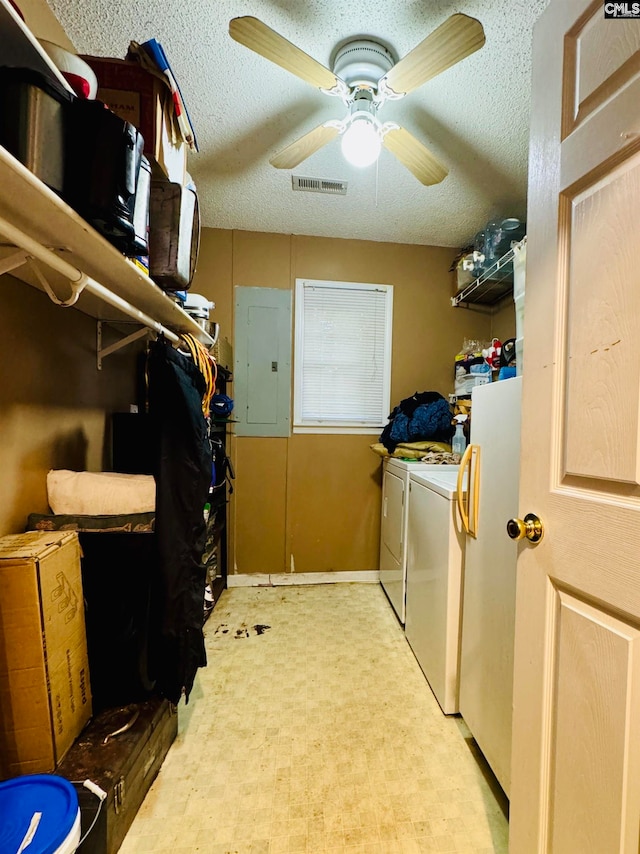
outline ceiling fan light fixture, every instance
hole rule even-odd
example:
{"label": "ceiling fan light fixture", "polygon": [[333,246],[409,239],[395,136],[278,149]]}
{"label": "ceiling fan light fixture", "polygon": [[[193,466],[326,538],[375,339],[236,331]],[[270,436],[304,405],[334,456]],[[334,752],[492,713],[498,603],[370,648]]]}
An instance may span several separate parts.
{"label": "ceiling fan light fixture", "polygon": [[369,166],[376,162],[380,154],[382,146],[382,135],[375,119],[369,113],[355,114],[342,136],[341,146],[344,157],[351,165],[362,168]]}

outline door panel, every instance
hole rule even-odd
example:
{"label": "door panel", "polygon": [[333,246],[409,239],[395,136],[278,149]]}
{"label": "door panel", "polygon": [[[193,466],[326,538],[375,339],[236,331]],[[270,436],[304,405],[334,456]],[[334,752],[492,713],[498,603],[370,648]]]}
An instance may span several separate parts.
{"label": "door panel", "polygon": [[585,0],[552,0],[535,28],[530,161],[525,329],[528,365],[523,378],[523,399],[520,516],[532,512],[541,517],[546,532],[540,544],[520,543],[518,557],[510,839],[512,854],[638,852],[640,809],[638,628],[640,624],[640,493],[638,485],[638,446],[640,442],[640,278],[635,261],[640,222],[640,21],[604,20],[602,3]]}
{"label": "door panel", "polygon": [[640,391],[640,363],[636,358],[640,336],[640,288],[628,286],[636,278],[637,262],[633,246],[640,231],[640,207],[634,203],[640,196],[640,155],[636,154],[608,172],[600,181],[588,176],[588,185],[579,191],[568,190],[561,196],[561,221],[564,225],[563,245],[568,263],[558,285],[567,289],[565,368],[566,379],[564,441],[565,451],[564,472],[583,477],[596,477],[604,480],[637,483]]}
{"label": "door panel", "polygon": [[569,109],[565,119],[565,136],[580,122],[602,104],[614,92],[618,91],[640,68],[638,53],[640,46],[640,32],[636,20],[620,20],[612,22],[604,19],[602,1],[592,3],[584,16],[570,32],[565,43],[565,74],[566,96]]}
{"label": "door panel", "polygon": [[[637,785],[627,787],[627,780],[640,779],[639,756],[636,747],[640,739],[640,669],[639,644],[640,632],[636,626],[576,597],[569,592],[554,589],[556,634],[554,655],[556,694],[553,704],[551,803],[551,851],[612,851],[637,849],[640,812]],[[594,694],[593,685],[600,688]]]}

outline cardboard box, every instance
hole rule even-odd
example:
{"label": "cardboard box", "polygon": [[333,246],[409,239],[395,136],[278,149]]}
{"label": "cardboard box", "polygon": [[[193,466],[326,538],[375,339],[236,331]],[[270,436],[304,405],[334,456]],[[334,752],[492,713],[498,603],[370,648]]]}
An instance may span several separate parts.
{"label": "cardboard box", "polygon": [[98,80],[97,99],[106,103],[113,112],[139,129],[144,139],[144,153],[152,161],[152,168],[158,177],[168,178],[172,182],[185,185],[187,149],[177,126],[171,92],[162,74],[150,71],[133,62],[118,59],[89,56],[81,57],[93,68]]}
{"label": "cardboard box", "polygon": [[3,757],[3,773],[10,775],[52,772],[92,714],[78,535],[73,532],[30,532],[0,538],[0,752]]}

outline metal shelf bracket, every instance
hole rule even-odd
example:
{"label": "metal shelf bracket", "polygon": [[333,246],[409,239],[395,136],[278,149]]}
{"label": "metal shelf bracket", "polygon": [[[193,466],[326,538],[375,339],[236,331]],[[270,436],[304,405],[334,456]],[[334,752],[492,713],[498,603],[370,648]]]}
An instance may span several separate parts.
{"label": "metal shelf bracket", "polygon": [[19,250],[0,261],[0,275],[11,272],[27,263],[30,257],[26,251],[22,250]]}
{"label": "metal shelf bracket", "polygon": [[102,360],[112,354],[146,336],[152,331],[147,328],[142,328],[131,334],[108,346],[103,348],[102,343],[102,329],[103,321],[98,320],[96,334],[96,362],[97,370],[102,370]]}
{"label": "metal shelf bracket", "polygon": [[88,281],[87,277],[78,272],[78,278],[69,280],[71,292],[69,296],[64,299],[58,296],[32,253],[24,249],[20,249],[16,246],[16,251],[0,261],[0,275],[11,272],[25,265],[29,267],[45,292],[55,304],[66,307],[74,305],[77,301]]}

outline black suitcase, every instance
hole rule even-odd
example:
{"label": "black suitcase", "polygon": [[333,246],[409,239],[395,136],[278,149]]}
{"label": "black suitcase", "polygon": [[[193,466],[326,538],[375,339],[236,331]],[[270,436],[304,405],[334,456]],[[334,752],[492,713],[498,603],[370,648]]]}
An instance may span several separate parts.
{"label": "black suitcase", "polygon": [[[107,710],[96,716],[85,728],[57,768],[56,773],[75,783],[88,779],[100,786],[107,794],[98,819],[83,843],[78,849],[78,854],[115,854],[120,847],[177,733],[177,711],[167,700],[155,698],[144,702]],[[96,798],[79,789],[83,834],[88,829],[96,812]],[[110,734],[133,721],[132,725],[124,732],[105,741]]]}
{"label": "black suitcase", "polygon": [[132,124],[124,121],[99,101],[75,99],[67,111],[64,182],[63,195],[68,204],[73,208],[120,251],[130,256],[146,255],[148,251],[146,228],[148,221],[150,182],[150,166],[142,155],[144,143],[142,136]]}

